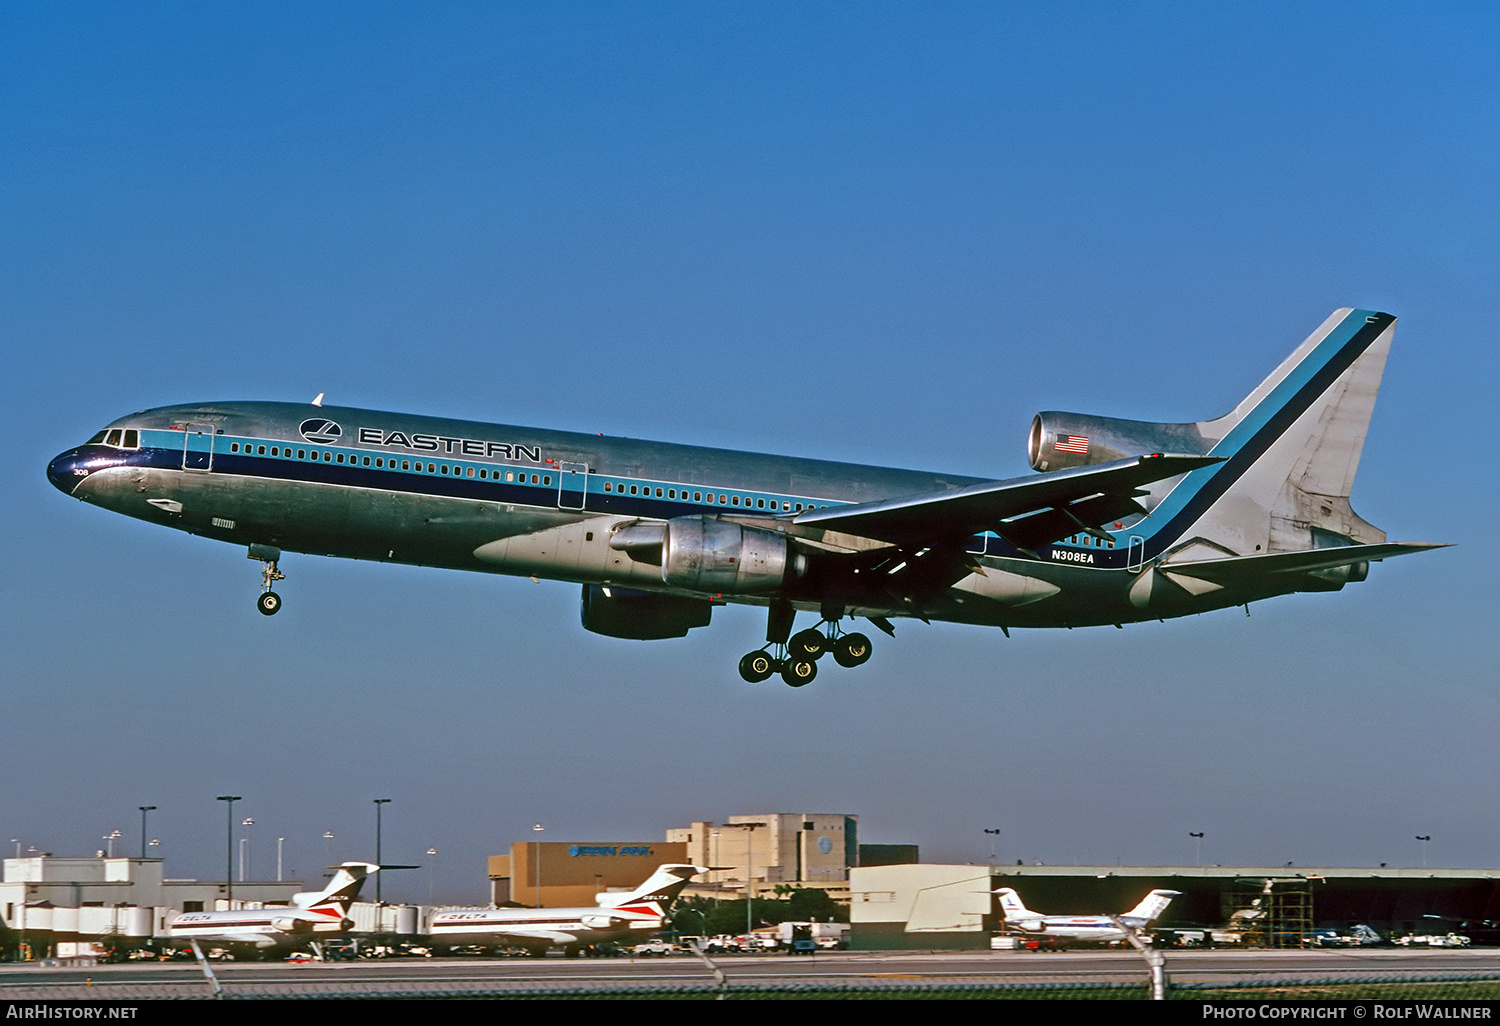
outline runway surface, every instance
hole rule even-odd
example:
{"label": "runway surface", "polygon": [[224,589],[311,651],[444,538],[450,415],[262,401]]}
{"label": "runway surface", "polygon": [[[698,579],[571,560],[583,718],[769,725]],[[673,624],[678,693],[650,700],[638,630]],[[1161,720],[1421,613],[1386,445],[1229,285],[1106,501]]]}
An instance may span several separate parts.
{"label": "runway surface", "polygon": [[[224,997],[293,997],[540,996],[609,991],[624,994],[717,992],[720,986],[711,968],[690,955],[651,959],[411,959],[321,963],[212,963]],[[1144,961],[1133,952],[1077,951],[1053,953],[979,952],[841,952],[799,957],[776,955],[714,957],[729,992],[770,987],[886,989],[1043,984],[1091,985],[1144,982]],[[1392,980],[1443,977],[1500,977],[1500,949],[1429,951],[1377,949],[1338,951],[1216,951],[1167,953],[1167,972],[1174,983],[1243,983],[1247,981]],[[196,963],[176,962],[98,966],[82,968],[0,965],[0,1000],[134,1000],[211,998],[214,990]]]}

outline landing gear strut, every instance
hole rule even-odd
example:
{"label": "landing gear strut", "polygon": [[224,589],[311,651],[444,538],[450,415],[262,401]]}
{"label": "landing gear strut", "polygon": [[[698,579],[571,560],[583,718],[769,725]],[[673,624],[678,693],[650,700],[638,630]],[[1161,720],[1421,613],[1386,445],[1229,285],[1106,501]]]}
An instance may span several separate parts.
{"label": "landing gear strut", "polygon": [[867,662],[872,652],[871,640],[861,632],[844,633],[837,625],[843,614],[842,609],[824,610],[824,620],[817,626],[792,634],[791,627],[795,613],[789,602],[779,601],[772,604],[769,617],[766,648],[749,653],[740,660],[739,673],[749,683],[761,683],[777,672],[789,686],[800,687],[812,681],[817,673],[816,661],[831,650],[838,665],[851,668]]}
{"label": "landing gear strut", "polygon": [[281,553],[278,548],[252,543],[247,554],[248,558],[258,560],[262,565],[262,582],[261,593],[257,599],[257,607],[263,615],[273,615],[281,609],[282,601],[279,595],[272,590],[274,582],[285,579],[285,575],[279,571],[278,563]]}

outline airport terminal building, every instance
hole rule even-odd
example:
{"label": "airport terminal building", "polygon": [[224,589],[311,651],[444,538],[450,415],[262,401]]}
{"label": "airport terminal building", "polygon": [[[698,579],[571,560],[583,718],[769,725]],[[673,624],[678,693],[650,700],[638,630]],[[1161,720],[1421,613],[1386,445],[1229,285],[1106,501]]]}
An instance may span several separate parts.
{"label": "airport terminal building", "polygon": [[1159,888],[1181,891],[1156,926],[1157,930],[1221,927],[1241,917],[1240,942],[1268,946],[1299,946],[1314,927],[1368,925],[1383,935],[1459,931],[1473,936],[1490,929],[1483,924],[1500,920],[1500,870],[1410,868],[940,865],[918,864],[857,868],[851,872],[851,947],[869,950],[985,948],[1002,925],[993,890],[1013,887],[1031,911],[1060,915],[1122,914],[1150,891]]}

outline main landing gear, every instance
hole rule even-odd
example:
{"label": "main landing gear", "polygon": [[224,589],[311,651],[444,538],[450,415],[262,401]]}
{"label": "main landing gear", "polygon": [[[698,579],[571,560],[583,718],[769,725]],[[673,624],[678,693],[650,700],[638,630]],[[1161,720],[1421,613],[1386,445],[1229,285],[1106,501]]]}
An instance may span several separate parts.
{"label": "main landing gear", "polygon": [[257,599],[257,607],[262,614],[268,616],[273,615],[281,609],[282,602],[281,597],[271,589],[275,581],[284,580],[285,576],[278,568],[278,563],[281,553],[278,548],[252,543],[247,554],[248,558],[258,560],[262,565],[262,584],[261,593]]}
{"label": "main landing gear", "polygon": [[790,630],[795,613],[788,603],[777,602],[771,606],[768,630],[768,644],[765,648],[748,653],[739,662],[739,673],[749,683],[759,683],[778,673],[789,687],[802,687],[817,677],[817,659],[830,652],[839,665],[851,668],[864,664],[872,654],[871,640],[865,635],[857,632],[844,633],[837,624],[843,613],[838,609],[830,619],[827,612],[821,624],[792,635]]}

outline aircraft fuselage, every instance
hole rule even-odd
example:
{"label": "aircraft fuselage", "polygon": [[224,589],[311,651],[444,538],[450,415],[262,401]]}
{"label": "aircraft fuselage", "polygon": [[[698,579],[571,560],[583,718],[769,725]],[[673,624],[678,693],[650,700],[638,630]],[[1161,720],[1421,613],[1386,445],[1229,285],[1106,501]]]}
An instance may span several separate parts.
{"label": "aircraft fuselage", "polygon": [[[804,511],[979,484],[978,478],[350,409],[261,402],[227,402],[157,408],[118,419],[96,437],[135,441],[134,449],[97,442],[64,452],[48,468],[53,484],[83,501],[202,537],[287,551],[672,592],[658,566],[610,547],[611,532],[620,525],[695,515],[758,524]],[[1086,535],[1024,554],[994,534],[973,535],[964,548],[987,573],[967,575],[923,604],[926,618],[1009,626],[1080,626],[1159,617],[1131,605],[1128,595],[1127,569],[1130,531],[1121,528],[1111,544]],[[909,616],[909,607],[874,588],[850,596],[849,613]],[[814,576],[787,582],[784,592],[799,608],[818,609],[824,583]],[[821,545],[845,547],[845,541],[785,523],[778,529]],[[1237,604],[1246,598],[1236,594],[1194,604],[1195,610]],[[766,595],[711,594],[717,600],[766,604]]]}

